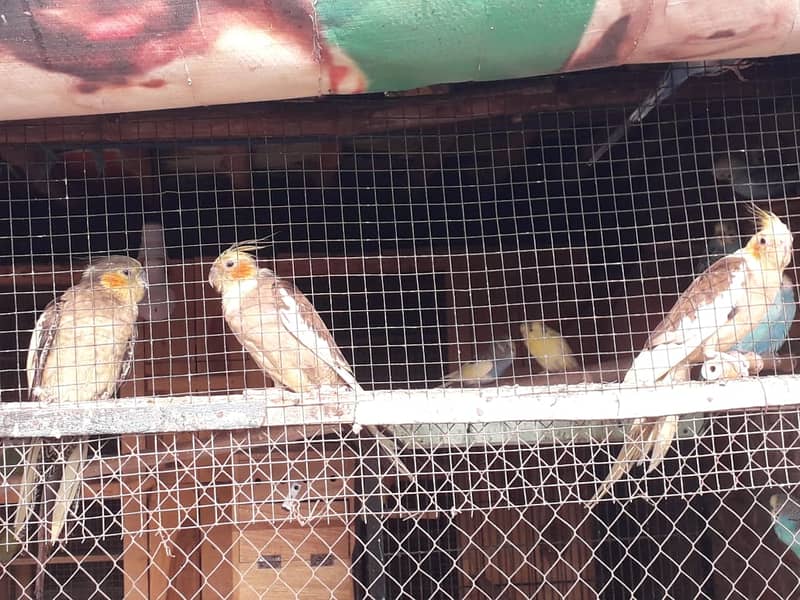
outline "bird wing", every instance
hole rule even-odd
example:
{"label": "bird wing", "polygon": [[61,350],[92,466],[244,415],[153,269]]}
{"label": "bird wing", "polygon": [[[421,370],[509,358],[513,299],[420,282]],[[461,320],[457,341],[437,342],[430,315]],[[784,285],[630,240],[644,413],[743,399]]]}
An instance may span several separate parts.
{"label": "bird wing", "polygon": [[63,296],[50,302],[38,318],[29,343],[29,348],[27,356],[26,370],[29,390],[29,399],[34,400],[31,396],[36,388],[40,386],[46,362],[58,330],[61,318]]}
{"label": "bird wing", "polygon": [[276,278],[273,287],[275,302],[280,321],[287,331],[292,335],[304,346],[315,354],[317,358],[336,372],[345,384],[355,389],[360,388],[348,363],[326,325],[312,304],[299,289],[289,282]]}
{"label": "bird wing", "polygon": [[116,383],[114,390],[115,392],[127,378],[130,374],[132,369],[135,345],[137,340],[137,325],[134,323],[131,329],[131,334],[125,351],[122,357],[119,374]]}
{"label": "bird wing", "polygon": [[625,380],[646,384],[661,380],[677,365],[688,358],[702,346],[703,342],[718,332],[721,327],[731,322],[739,310],[746,306],[748,296],[747,291],[748,263],[744,257],[734,254],[718,260],[696,279],[679,298],[671,310],[649,336],[644,349],[637,357],[626,375]]}

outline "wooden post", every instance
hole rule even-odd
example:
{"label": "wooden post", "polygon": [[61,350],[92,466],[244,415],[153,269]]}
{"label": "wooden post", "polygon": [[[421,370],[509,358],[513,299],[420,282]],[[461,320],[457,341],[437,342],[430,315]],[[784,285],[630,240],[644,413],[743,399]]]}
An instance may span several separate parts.
{"label": "wooden post", "polygon": [[[362,454],[365,458],[359,462],[357,482],[359,489],[359,495],[362,500],[362,514],[360,526],[356,530],[358,541],[353,561],[355,573],[359,573],[364,591],[363,600],[387,600],[385,565],[383,559],[383,518],[379,516],[383,509],[381,501],[380,487],[381,483],[377,475],[380,471],[380,458],[373,453],[377,451],[377,442],[374,442],[374,449]],[[366,444],[361,440],[361,447]]]}

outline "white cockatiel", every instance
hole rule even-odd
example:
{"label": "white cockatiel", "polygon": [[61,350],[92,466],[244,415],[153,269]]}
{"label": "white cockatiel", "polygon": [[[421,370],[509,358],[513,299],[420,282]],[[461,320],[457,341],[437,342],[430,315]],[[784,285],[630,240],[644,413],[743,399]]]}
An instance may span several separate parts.
{"label": "white cockatiel", "polygon": [[[297,393],[313,392],[324,386],[344,386],[356,391],[363,391],[348,363],[320,315],[302,292],[291,283],[278,277],[273,271],[260,265],[252,253],[259,248],[257,240],[235,244],[226,250],[214,261],[209,274],[209,284],[222,295],[223,315],[227,324],[254,360],[275,383]],[[364,426],[392,459],[397,469],[412,481],[414,477],[400,459],[393,440],[386,437],[374,426]]]}
{"label": "white cockatiel", "polygon": [[[753,211],[760,221],[758,230],[744,247],[716,261],[692,283],[649,337],[644,348],[633,362],[624,379],[624,383],[645,386],[669,384],[689,380],[691,366],[722,357],[730,365],[751,363],[730,350],[761,322],[782,285],[784,270],[792,260],[793,237],[787,226],[774,214],[754,207]],[[635,465],[651,459],[646,472],[652,471],[661,463],[671,444],[677,430],[678,416],[636,418],[626,435],[624,444],[606,479],[588,504],[590,508],[611,489],[614,484]],[[740,376],[747,375],[747,369],[743,368]]]}

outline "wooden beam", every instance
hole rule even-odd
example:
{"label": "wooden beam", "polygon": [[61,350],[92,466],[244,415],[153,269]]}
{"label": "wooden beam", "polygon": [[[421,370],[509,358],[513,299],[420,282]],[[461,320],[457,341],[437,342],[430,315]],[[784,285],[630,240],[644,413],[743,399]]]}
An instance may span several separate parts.
{"label": "wooden beam", "polygon": [[[132,143],[141,141],[218,140],[271,136],[294,137],[327,136],[348,136],[413,128],[439,127],[465,121],[517,116],[530,113],[604,106],[637,104],[651,91],[663,74],[664,65],[631,71],[625,68],[608,69],[500,82],[453,85],[449,94],[424,95],[408,97],[387,97],[381,94],[197,108],[55,119],[8,122],[0,125],[0,144],[54,144],[71,145]],[[786,88],[789,82],[772,81],[743,83],[727,78],[714,83],[715,96],[729,98],[744,95],[756,95],[763,87],[775,96],[781,93],[775,86]],[[680,91],[680,97],[708,99],[708,86],[695,80]],[[747,75],[755,79],[752,68]]]}
{"label": "wooden beam", "polygon": [[[498,252],[464,254],[451,258],[445,254],[413,255],[389,255],[358,257],[349,256],[281,257],[267,260],[281,277],[311,277],[337,275],[388,274],[450,272],[455,266],[465,272],[476,269],[475,264]],[[48,290],[66,288],[79,280],[83,264],[76,264],[73,271],[67,265],[35,264],[0,265],[0,288],[19,290],[35,289],[44,292]],[[171,266],[185,265],[187,269],[199,261],[203,273],[207,273],[213,258],[203,260],[184,262],[172,259],[168,261]]]}
{"label": "wooden beam", "polygon": [[28,402],[4,403],[0,412],[0,438],[42,437],[55,438],[71,435],[97,435],[163,433],[179,431],[220,431],[274,427],[353,424],[356,429],[363,425],[396,425],[465,423],[579,421],[617,421],[641,417],[783,406],[796,404],[800,376],[778,376],[728,381],[722,384],[695,382],[680,385],[638,389],[617,384],[588,384],[541,386],[505,386],[492,388],[389,390],[355,393],[343,388],[326,388],[317,393],[302,395],[282,391],[275,388],[248,390],[241,394],[206,396],[144,397],[72,403],[68,405]]}

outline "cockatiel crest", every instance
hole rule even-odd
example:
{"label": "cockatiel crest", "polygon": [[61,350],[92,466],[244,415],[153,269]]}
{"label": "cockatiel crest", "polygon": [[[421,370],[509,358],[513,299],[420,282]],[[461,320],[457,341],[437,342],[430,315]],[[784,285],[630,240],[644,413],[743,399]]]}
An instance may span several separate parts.
{"label": "cockatiel crest", "polygon": [[[652,333],[625,376],[624,383],[645,386],[668,384],[689,380],[692,366],[728,353],[761,322],[782,286],[784,270],[792,259],[793,237],[787,226],[772,213],[753,206],[753,211],[759,222],[758,230],[743,248],[716,261],[691,284]],[[608,476],[588,506],[593,506],[634,464],[641,464],[650,457],[648,473],[660,464],[669,448],[677,430],[678,416],[635,419],[626,436],[626,441]],[[736,357],[731,357],[730,364],[736,364]]]}

